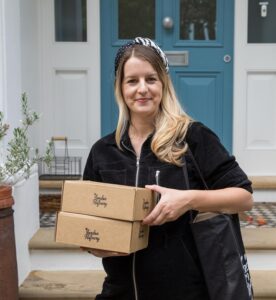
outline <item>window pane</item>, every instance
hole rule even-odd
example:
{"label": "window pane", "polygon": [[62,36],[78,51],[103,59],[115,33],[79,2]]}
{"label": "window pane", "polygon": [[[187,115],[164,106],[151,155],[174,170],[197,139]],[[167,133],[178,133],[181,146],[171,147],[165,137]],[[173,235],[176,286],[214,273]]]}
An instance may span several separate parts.
{"label": "window pane", "polygon": [[216,0],[180,0],[180,39],[187,40],[216,40]]}
{"label": "window pane", "polygon": [[255,1],[250,0],[248,7],[248,43],[276,43],[276,36],[275,32],[276,24],[276,17],[275,19],[276,11],[276,1],[263,2],[261,1]]}
{"label": "window pane", "polygon": [[64,42],[68,41],[73,42],[83,42],[87,41],[87,24],[86,15],[87,17],[86,10],[86,0],[55,0],[55,37],[56,41],[60,41]]}
{"label": "window pane", "polygon": [[118,6],[119,14],[119,39],[132,39],[138,36],[147,37],[155,40],[155,0],[118,0],[119,8]]}

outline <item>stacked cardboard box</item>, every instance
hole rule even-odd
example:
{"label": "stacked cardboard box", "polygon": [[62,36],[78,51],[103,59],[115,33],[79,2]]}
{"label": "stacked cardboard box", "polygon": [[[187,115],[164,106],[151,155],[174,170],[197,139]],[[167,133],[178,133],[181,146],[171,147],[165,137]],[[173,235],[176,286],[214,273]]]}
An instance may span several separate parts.
{"label": "stacked cardboard box", "polygon": [[141,220],[153,209],[154,203],[153,193],[149,189],[88,181],[65,181],[63,186],[61,210],[58,214],[56,225],[56,242],[68,243],[90,248],[127,253],[131,253],[141,249],[146,248],[148,243],[149,227],[142,224]]}

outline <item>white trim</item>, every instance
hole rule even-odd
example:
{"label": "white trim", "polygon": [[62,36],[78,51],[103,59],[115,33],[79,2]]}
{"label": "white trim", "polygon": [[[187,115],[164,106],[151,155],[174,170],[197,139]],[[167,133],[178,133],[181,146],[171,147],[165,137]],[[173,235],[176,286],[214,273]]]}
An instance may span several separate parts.
{"label": "white trim", "polygon": [[15,203],[13,207],[14,211],[14,225],[16,244],[18,275],[19,285],[21,285],[31,270],[31,265],[29,247],[29,242],[35,233],[39,228],[39,193],[38,174],[35,166],[31,171],[30,177],[27,180],[23,179],[15,185],[13,187],[13,197]]}
{"label": "white trim", "polygon": [[59,250],[55,249],[31,249],[30,255],[31,265],[31,270],[45,270],[50,271],[57,270],[55,271],[66,270],[103,270],[102,261],[100,258],[91,255],[86,252],[79,250],[63,249]]}
{"label": "white trim", "polygon": [[0,110],[3,111],[4,115],[6,115],[7,102],[6,91],[7,82],[6,81],[6,52],[5,31],[5,1],[1,0],[0,5]]}
{"label": "white trim", "polygon": [[274,250],[247,250],[246,253],[248,261],[249,269],[252,270],[276,270],[276,251]]}
{"label": "white trim", "polygon": [[254,195],[253,193],[254,201],[255,202],[271,202],[275,203],[276,201],[276,190],[254,190]]}

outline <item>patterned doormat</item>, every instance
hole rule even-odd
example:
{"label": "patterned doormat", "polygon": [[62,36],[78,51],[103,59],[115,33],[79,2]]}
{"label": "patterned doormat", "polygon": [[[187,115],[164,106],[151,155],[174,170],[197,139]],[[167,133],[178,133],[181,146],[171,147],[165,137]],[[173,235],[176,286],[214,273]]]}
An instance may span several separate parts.
{"label": "patterned doormat", "polygon": [[[262,227],[276,227],[276,203],[266,202],[258,202],[253,204],[255,205],[252,210],[241,215],[240,220],[241,227],[251,228]],[[55,226],[56,216],[56,212],[40,212],[40,227],[51,227]]]}

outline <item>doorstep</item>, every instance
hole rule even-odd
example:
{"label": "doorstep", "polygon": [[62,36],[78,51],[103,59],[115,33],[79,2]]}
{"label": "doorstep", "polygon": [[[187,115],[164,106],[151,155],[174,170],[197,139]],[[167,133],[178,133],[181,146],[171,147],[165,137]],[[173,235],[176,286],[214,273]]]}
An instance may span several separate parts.
{"label": "doorstep", "polygon": [[[96,295],[101,291],[102,285],[105,275],[104,271],[97,271],[33,271],[19,288],[20,299],[30,300],[33,299],[60,299],[72,299],[76,300],[81,299],[94,300]],[[252,271],[251,273],[255,296],[254,300],[269,300],[276,299],[276,271],[261,271]]]}
{"label": "doorstep", "polygon": [[105,272],[93,270],[94,271],[34,271],[30,273],[28,277],[20,287],[20,299],[85,299],[94,300],[96,295],[101,291],[103,281],[105,276]]}

